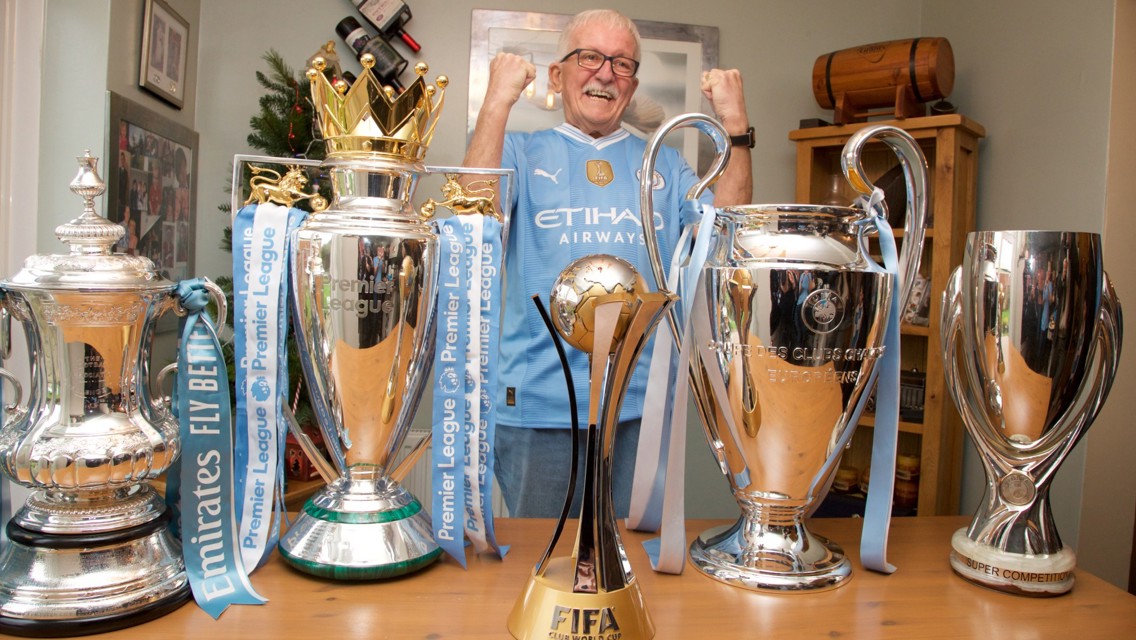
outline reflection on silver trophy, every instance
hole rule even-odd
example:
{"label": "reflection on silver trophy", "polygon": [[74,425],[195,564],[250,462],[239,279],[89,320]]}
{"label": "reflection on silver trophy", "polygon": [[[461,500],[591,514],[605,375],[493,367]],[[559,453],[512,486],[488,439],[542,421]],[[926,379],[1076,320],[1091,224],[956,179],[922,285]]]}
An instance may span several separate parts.
{"label": "reflection on silver trophy", "polygon": [[[5,475],[33,490],[25,505],[7,525],[9,541],[0,558],[0,633],[37,636],[82,635],[113,630],[144,622],[179,607],[191,597],[180,545],[169,529],[169,513],[161,496],[147,483],[165,472],[182,451],[177,423],[166,406],[150,394],[150,350],[158,318],[178,307],[174,283],[163,278],[148,258],[111,253],[113,246],[126,230],[96,214],[93,201],[106,189],[96,170],[97,158],[79,157],[80,171],[70,186],[85,201],[82,215],[55,230],[57,237],[71,248],[67,255],[31,255],[18,275],[0,283],[3,311],[22,323],[28,344],[32,385],[26,397],[10,373],[0,368],[0,374],[15,385],[16,395],[0,433],[0,464]],[[224,295],[213,285],[209,290],[224,319]]]}
{"label": "reflection on silver trophy", "polygon": [[985,495],[969,526],[953,535],[950,564],[966,580],[1002,591],[1035,596],[1061,595],[1074,587],[1075,552],[1063,546],[1050,511],[1049,488],[1058,467],[1092,423],[1106,399],[1116,373],[1122,342],[1121,306],[1103,269],[1099,234],[1034,231],[988,231],[969,234],[963,263],[952,275],[945,293],[941,334],[949,388],[982,459],[987,479]]}
{"label": "reflection on silver trophy", "polygon": [[372,73],[373,60],[364,57],[364,71],[351,87],[331,85],[320,71],[321,59],[308,74],[322,132],[330,150],[323,166],[330,171],[334,198],[326,210],[316,211],[297,231],[293,240],[292,295],[305,380],[331,460],[329,465],[298,427],[292,430],[329,484],[308,501],[278,546],[284,559],[297,569],[320,576],[343,579],[379,579],[413,572],[432,563],[442,552],[434,541],[428,512],[397,480],[406,468],[395,464],[425,384],[438,269],[436,234],[410,204],[444,95],[445,76],[428,86],[423,78],[428,68],[419,63],[417,80],[398,96],[384,88]]}
{"label": "reflection on silver trophy", "polygon": [[[871,195],[874,186],[863,175],[859,157],[869,140],[882,140],[898,155],[906,173],[912,214],[908,216],[900,262],[903,293],[893,291],[893,277],[867,256],[868,236],[876,227],[873,207],[812,205],[742,205],[716,211],[715,237],[689,317],[697,356],[691,356],[691,383],[709,443],[743,513],[736,523],[703,532],[690,546],[690,561],[700,571],[726,583],[752,589],[785,592],[828,589],[844,584],[851,574],[851,563],[838,545],[808,531],[803,519],[817,503],[856,427],[873,372],[884,352],[883,341],[892,295],[904,299],[919,265],[925,210],[926,165],[918,146],[908,134],[894,127],[874,126],[857,131],[845,146],[843,160],[850,183],[860,194]],[[647,155],[652,161],[663,136],[670,130],[690,123],[711,137],[721,153],[729,145],[719,124],[701,115],[674,118],[653,137]],[[653,265],[661,282],[661,266],[654,248]],[[645,158],[644,173],[653,168]],[[644,211],[651,207],[647,192]]]}
{"label": "reflection on silver trophy", "polygon": [[588,353],[591,373],[586,464],[578,531],[571,556],[550,557],[564,527],[572,499],[573,477],[561,517],[547,551],[537,565],[508,620],[508,630],[519,640],[543,638],[595,638],[599,640],[644,640],[654,636],[654,628],[619,535],[612,496],[613,448],[619,413],[638,357],[659,320],[676,298],[671,294],[649,291],[642,276],[627,261],[609,255],[592,255],[575,261],[563,270],[552,288],[550,322],[569,345]]}

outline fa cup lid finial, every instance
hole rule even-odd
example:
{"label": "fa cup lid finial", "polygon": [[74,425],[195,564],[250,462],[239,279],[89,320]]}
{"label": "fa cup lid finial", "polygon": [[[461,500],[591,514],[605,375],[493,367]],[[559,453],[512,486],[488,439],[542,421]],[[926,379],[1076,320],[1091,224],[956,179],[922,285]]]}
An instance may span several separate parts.
{"label": "fa cup lid finial", "polygon": [[110,255],[113,245],[126,233],[123,227],[100,216],[95,212],[94,200],[105,192],[106,185],[97,172],[98,158],[91,156],[90,151],[86,150],[83,156],[78,157],[79,171],[68,187],[71,191],[82,198],[84,202],[84,209],[79,217],[55,229],[56,235],[62,242],[70,245],[71,254],[95,254]]}

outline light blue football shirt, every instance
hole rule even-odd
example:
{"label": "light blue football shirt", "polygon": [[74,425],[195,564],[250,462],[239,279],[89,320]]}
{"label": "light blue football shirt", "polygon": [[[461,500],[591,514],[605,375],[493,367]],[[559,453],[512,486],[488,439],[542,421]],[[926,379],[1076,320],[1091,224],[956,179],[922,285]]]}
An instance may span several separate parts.
{"label": "light blue football shirt", "polygon": [[[506,312],[502,327],[498,419],[501,424],[537,428],[570,428],[571,416],[563,372],[552,339],[531,298],[537,293],[547,309],[552,286],[562,270],[575,259],[602,252],[627,260],[640,271],[651,290],[657,289],[650,267],[639,214],[640,174],[646,142],[623,129],[596,140],[571,125],[563,124],[555,128],[531,133],[513,133],[506,135],[502,167],[515,169],[517,184],[513,191],[512,218],[506,254]],[[676,150],[663,145],[655,163],[654,219],[664,263],[668,267],[681,231],[682,202],[698,178]],[[620,421],[641,417],[650,357],[650,344],[639,359],[620,414]],[[565,344],[572,370],[581,426],[586,426],[589,397],[588,355]],[[712,197],[708,191],[702,199],[709,202]]]}

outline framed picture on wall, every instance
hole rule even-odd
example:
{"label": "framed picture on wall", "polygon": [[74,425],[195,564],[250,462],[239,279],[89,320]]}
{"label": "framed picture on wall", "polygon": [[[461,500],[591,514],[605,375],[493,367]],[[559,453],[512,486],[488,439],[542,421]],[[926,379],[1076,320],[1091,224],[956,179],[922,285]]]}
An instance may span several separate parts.
{"label": "framed picture on wall", "polygon": [[196,177],[198,138],[197,133],[113,92],[108,92],[108,148],[106,168],[107,196],[105,217],[124,226],[126,232],[116,248],[118,252],[150,258],[165,277],[176,282],[194,274]]}
{"label": "framed picture on wall", "polygon": [[[548,88],[548,65],[555,62],[559,36],[573,16],[560,14],[473,9],[472,16],[467,136],[472,134],[488,83],[489,62],[500,52],[511,52],[526,58],[536,67],[536,78],[524,91],[520,100],[510,113],[507,129],[511,131],[533,131],[556,126],[563,122],[560,96]],[[657,127],[671,117],[690,112],[713,113],[700,90],[701,73],[717,66],[719,46],[719,30],[714,27],[640,20],[634,20],[642,38],[641,65],[637,74],[639,85],[624,117],[624,124],[644,137],[649,137]],[[677,148],[691,165],[703,173],[713,158],[711,142],[691,129],[684,129],[667,138],[666,143]]]}
{"label": "framed picture on wall", "polygon": [[162,0],[145,0],[142,34],[139,85],[180,109],[184,106],[185,96],[189,27],[189,23]]}

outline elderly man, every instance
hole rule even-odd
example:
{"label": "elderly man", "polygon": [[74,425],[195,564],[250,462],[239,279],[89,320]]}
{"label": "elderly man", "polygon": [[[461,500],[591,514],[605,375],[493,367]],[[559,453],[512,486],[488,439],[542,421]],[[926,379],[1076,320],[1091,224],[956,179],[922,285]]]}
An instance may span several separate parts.
{"label": "elderly man", "polygon": [[[571,413],[557,353],[530,298],[537,293],[546,301],[556,276],[574,259],[603,252],[628,260],[647,278],[650,271],[639,214],[640,169],[646,143],[620,126],[637,87],[641,40],[633,21],[615,11],[597,10],[576,14],[560,38],[557,61],[549,65],[549,87],[560,95],[565,122],[552,129],[530,133],[505,133],[510,110],[535,76],[535,66],[520,56],[501,52],[491,61],[488,88],[463,165],[470,167],[500,166],[517,170],[506,259],[506,286],[495,454],[496,473],[512,517],[556,517],[560,512],[570,475]],[[728,168],[716,184],[713,203],[720,206],[750,202],[752,187],[750,152],[752,140],[739,72],[716,69],[704,74],[700,86],[735,145]],[[675,150],[665,146],[657,160],[654,182],[655,224],[667,262],[681,232],[680,209],[685,194],[698,178]],[[620,517],[626,516],[650,356],[645,350],[629,386],[616,433],[614,472],[615,506]],[[588,415],[588,356],[571,349],[570,357],[581,417]]]}

